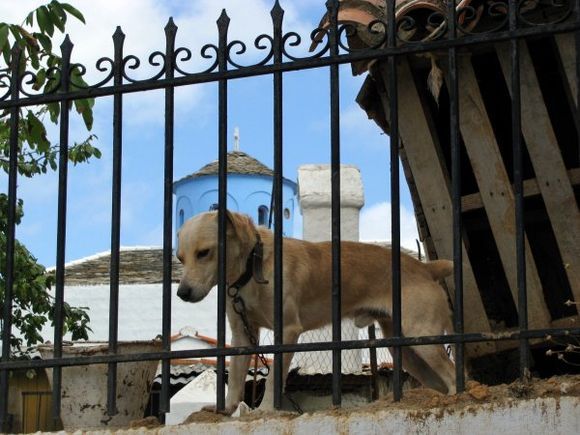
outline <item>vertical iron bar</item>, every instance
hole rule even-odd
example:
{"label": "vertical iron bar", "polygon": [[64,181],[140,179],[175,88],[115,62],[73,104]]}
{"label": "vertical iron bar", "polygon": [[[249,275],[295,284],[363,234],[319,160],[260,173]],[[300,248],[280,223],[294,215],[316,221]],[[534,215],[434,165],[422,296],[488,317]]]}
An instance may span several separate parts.
{"label": "vertical iron bar", "polygon": [[[271,203],[275,210],[274,215],[274,312],[274,344],[279,345],[283,343],[283,240],[282,236],[283,224],[282,218],[283,204],[282,180],[283,166],[283,81],[282,72],[274,72],[273,77],[273,94],[274,150],[274,182],[273,197]],[[271,12],[273,27],[273,60],[274,64],[282,64],[282,25],[284,12],[277,0]],[[277,352],[274,356],[274,407],[279,410],[282,406],[282,395],[284,388],[283,363],[284,355]]]}
{"label": "vertical iron bar", "polygon": [[[332,63],[330,67],[330,101],[331,168],[331,192],[332,250],[332,342],[341,342],[341,230],[340,207],[340,107],[339,84],[339,63]],[[330,57],[337,57],[339,52],[338,41],[338,10],[339,4],[338,0],[329,0],[326,4],[330,20],[329,35]],[[332,353],[332,365],[333,369],[332,386],[333,406],[341,406],[341,380],[342,375],[341,354],[341,349],[334,349]]]}
{"label": "vertical iron bar", "polygon": [[[374,401],[378,400],[379,396],[378,376],[377,357],[377,347],[373,347],[369,349],[370,356],[371,378],[371,400]],[[375,340],[376,338],[375,324],[368,326],[368,336],[370,340]]]}
{"label": "vertical iron bar", "polygon": [[[66,230],[67,196],[68,161],[69,125],[69,113],[70,101],[64,100],[60,104],[60,133],[59,156],[59,174],[57,228],[56,278],[55,290],[54,339],[54,358],[62,358],[63,315],[65,268]],[[70,82],[70,59],[73,46],[68,34],[61,46],[62,57],[61,66],[61,78],[60,91],[68,93]],[[53,370],[53,387],[52,391],[53,409],[53,418],[56,422],[60,415],[62,368],[57,366]]]}
{"label": "vertical iron bar", "polygon": [[[398,337],[402,336],[401,317],[400,234],[400,205],[399,182],[399,148],[398,107],[397,58],[391,55],[388,59],[389,82],[390,122],[391,134],[390,138],[391,210],[392,280],[392,304],[393,336]],[[393,346],[393,396],[395,401],[399,401],[402,396],[402,349],[398,346]],[[395,12],[395,0],[387,0],[387,46],[393,49],[396,45]]]}
{"label": "vertical iron bar", "polygon": [[[120,230],[121,220],[121,188],[122,164],[122,93],[114,93],[113,122],[113,165],[112,188],[112,214],[110,270],[110,295],[109,318],[109,353],[117,354],[119,295]],[[114,48],[114,85],[119,87],[122,83],[123,44],[125,36],[118,26],[113,36]],[[117,363],[108,363],[107,412],[111,416],[117,414],[116,403]]]}
{"label": "vertical iron bar", "polygon": [[[7,362],[10,358],[10,341],[12,325],[11,317],[12,311],[14,272],[14,257],[17,195],[18,155],[18,134],[20,113],[18,106],[14,106],[10,109],[9,166],[7,224],[6,244],[5,285],[2,322],[2,362]],[[8,413],[9,370],[5,369],[0,371],[0,432],[10,432]],[[10,93],[12,102],[17,102],[19,98],[20,73],[19,69],[21,54],[21,50],[16,43],[12,48],[10,69],[11,73]]]}
{"label": "vertical iron bar", "polygon": [[[171,297],[172,249],[172,235],[173,179],[174,124],[174,86],[165,87],[165,135],[164,158],[164,199],[163,222],[163,286],[162,329],[162,345],[164,351],[171,351],[171,346],[170,336],[171,332]],[[175,60],[174,56],[177,27],[171,17],[165,27],[166,42],[165,59],[165,77],[169,80],[174,79],[174,72]],[[170,412],[170,359],[162,359],[162,388],[160,402],[160,412],[165,413]]]}
{"label": "vertical iron bar", "polygon": [[[524,221],[524,207],[522,165],[521,117],[520,80],[519,47],[519,41],[513,37],[510,41],[511,75],[511,86],[512,90],[511,97],[513,158],[515,207],[516,243],[517,282],[518,290],[518,310],[519,328],[522,332],[528,329],[527,295],[526,280]],[[519,342],[520,358],[520,377],[524,380],[529,378],[530,353],[528,340],[522,337]],[[509,28],[513,33],[517,28],[517,19],[519,1],[509,0]]]}
{"label": "vertical iron bar", "polygon": [[[226,222],[227,200],[227,107],[228,100],[226,79],[220,79],[218,83],[218,115],[219,119],[218,132],[219,149],[218,155],[218,262],[217,345],[218,349],[225,348],[226,294],[226,273],[227,269],[226,260],[227,247],[226,242],[227,220]],[[227,34],[230,20],[224,8],[217,22],[219,35],[218,54],[218,71],[224,73],[227,69]],[[225,410],[225,357],[217,356],[217,395],[216,406],[217,410]]]}
{"label": "vertical iron bar", "polygon": [[[459,102],[457,57],[456,48],[452,46],[449,50],[449,84],[448,88],[450,105],[449,111],[450,121],[450,142],[452,165],[452,202],[453,224],[453,251],[455,296],[454,301],[454,325],[455,333],[460,334],[464,333],[463,281],[462,258],[462,232],[461,187],[461,152],[459,140]],[[465,389],[464,364],[464,343],[457,343],[454,347],[455,352],[456,388],[457,392],[461,392]],[[448,39],[453,40],[457,39],[456,18],[456,1],[448,1]]]}
{"label": "vertical iron bar", "polygon": [[[575,45],[575,57],[576,61],[575,64],[576,96],[576,105],[575,118],[577,137],[577,144],[578,158],[580,161],[580,30],[574,31]],[[576,0],[575,5],[576,23],[580,25],[580,0]]]}

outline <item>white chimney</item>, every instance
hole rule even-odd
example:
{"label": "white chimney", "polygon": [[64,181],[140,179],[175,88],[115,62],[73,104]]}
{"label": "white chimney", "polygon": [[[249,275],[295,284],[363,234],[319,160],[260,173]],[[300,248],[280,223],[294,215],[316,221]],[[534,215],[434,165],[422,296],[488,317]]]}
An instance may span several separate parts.
{"label": "white chimney", "polygon": [[[298,167],[298,184],[300,209],[303,216],[303,239],[314,242],[331,240],[332,229],[331,224],[331,170],[330,165],[309,164]],[[364,197],[363,186],[360,171],[355,165],[341,165],[341,240],[359,241],[359,220],[360,210],[364,204]],[[328,373],[332,371],[332,353],[328,351],[307,353],[296,353],[293,359],[292,366],[299,366],[305,370],[314,370],[320,373]],[[353,373],[360,372],[362,368],[361,350],[347,350],[342,352],[342,373]],[[308,332],[301,335],[300,342],[332,341],[331,325],[322,329]],[[359,329],[355,327],[351,320],[344,320],[342,324],[342,340],[355,340],[359,338]],[[350,273],[343,269],[342,273]]]}

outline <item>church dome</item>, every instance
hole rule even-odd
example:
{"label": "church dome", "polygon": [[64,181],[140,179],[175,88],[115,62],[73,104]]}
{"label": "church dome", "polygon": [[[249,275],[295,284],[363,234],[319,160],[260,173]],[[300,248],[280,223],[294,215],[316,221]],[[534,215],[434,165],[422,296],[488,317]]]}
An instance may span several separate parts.
{"label": "church dome", "polygon": [[[273,170],[245,152],[234,150],[227,153],[227,208],[232,211],[244,213],[251,217],[259,225],[268,225],[271,214],[274,174]],[[179,229],[187,219],[199,213],[218,208],[219,184],[219,161],[216,160],[205,165],[195,172],[180,179],[173,183],[173,190],[176,198],[175,219],[175,229]],[[284,220],[283,225],[283,235],[292,236],[294,211],[296,203],[297,186],[295,182],[283,177],[282,184],[282,203]]]}
{"label": "church dome", "polygon": [[[227,170],[228,174],[253,175],[257,175],[274,176],[273,171],[268,167],[256,159],[244,152],[240,151],[232,151],[227,153]],[[219,164],[218,159],[205,165],[197,171],[177,181],[178,183],[184,180],[196,178],[209,175],[218,175],[219,169]]]}

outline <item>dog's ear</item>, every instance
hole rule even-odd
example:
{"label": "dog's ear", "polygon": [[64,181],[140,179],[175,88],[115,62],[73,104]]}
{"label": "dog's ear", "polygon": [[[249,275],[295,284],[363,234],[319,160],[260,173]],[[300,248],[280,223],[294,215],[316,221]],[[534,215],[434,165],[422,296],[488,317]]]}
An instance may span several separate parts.
{"label": "dog's ear", "polygon": [[237,213],[233,213],[226,209],[226,215],[228,230],[232,230],[232,235],[237,238],[241,241],[245,243],[250,243],[254,239],[254,235],[256,231],[253,222],[250,217],[242,214]]}
{"label": "dog's ear", "polygon": [[228,228],[231,228],[234,232],[235,234],[236,230],[237,224],[237,219],[234,215],[233,213],[226,209],[226,219]]}

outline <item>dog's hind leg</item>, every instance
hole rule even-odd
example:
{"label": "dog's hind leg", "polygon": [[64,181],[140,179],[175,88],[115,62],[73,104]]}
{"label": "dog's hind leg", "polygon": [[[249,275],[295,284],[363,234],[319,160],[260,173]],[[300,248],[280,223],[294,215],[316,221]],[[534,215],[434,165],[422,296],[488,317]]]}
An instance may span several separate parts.
{"label": "dog's hind leg", "polygon": [[[446,295],[441,287],[435,282],[423,283],[420,288],[407,288],[407,294],[413,294],[414,299],[404,301],[402,306],[403,334],[409,337],[413,337],[443,334],[446,330],[447,334],[453,332],[452,315]],[[447,354],[443,344],[437,345],[413,346],[414,353],[430,368],[421,379],[416,376],[424,385],[438,390],[444,393],[452,394],[456,393],[455,366]],[[442,381],[444,384],[444,388],[437,387]]]}
{"label": "dog's hind leg", "polygon": [[455,394],[456,390],[455,375],[455,367],[453,363],[447,355],[442,345],[426,345],[424,346],[416,346],[408,349],[414,353],[415,357],[412,362],[412,365],[404,368],[412,375],[418,379],[424,386],[449,394]]}
{"label": "dog's hind leg", "polygon": [[[404,369],[424,386],[445,393],[455,393],[455,388],[454,377],[449,378],[447,367],[443,366],[444,373],[441,375],[437,369],[441,364],[433,364],[432,349],[426,352],[426,348],[432,348],[439,347],[443,350],[443,346],[430,345],[426,346],[402,347],[402,361]],[[393,332],[391,319],[385,317],[377,319],[382,331],[384,337],[391,337]],[[453,366],[443,351],[448,363],[453,369]],[[429,358],[430,364],[425,361],[425,354]],[[389,346],[389,350],[393,355],[393,348]]]}

